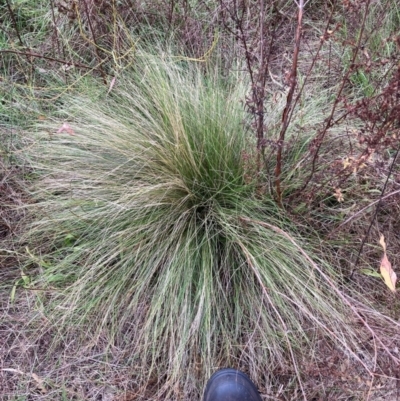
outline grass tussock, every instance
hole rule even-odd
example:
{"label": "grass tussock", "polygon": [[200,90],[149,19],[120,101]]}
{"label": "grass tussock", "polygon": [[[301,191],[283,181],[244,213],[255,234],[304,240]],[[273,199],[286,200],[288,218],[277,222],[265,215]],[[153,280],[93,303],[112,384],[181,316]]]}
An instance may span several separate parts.
{"label": "grass tussock", "polygon": [[[33,223],[25,235],[31,260],[38,268],[36,286],[47,289],[49,296],[41,299],[47,306],[49,320],[67,331],[81,330],[82,335],[100,339],[106,332],[111,344],[133,344],[131,359],[145,382],[154,374],[160,379],[160,391],[177,391],[178,387],[191,394],[200,390],[204,381],[215,368],[224,366],[247,367],[253,376],[264,376],[267,369],[291,365],[300,380],[296,362],[309,353],[316,337],[328,339],[347,356],[359,361],[360,335],[352,323],[358,317],[359,304],[341,290],[339,272],[317,257],[318,236],[310,233],[308,240],[301,237],[296,226],[265,191],[261,191],[254,173],[254,141],[247,131],[242,103],[246,91],[244,83],[235,76],[234,84],[212,72],[205,73],[195,64],[177,62],[168,56],[157,57],[139,50],[134,67],[120,77],[111,92],[89,98],[73,96],[60,107],[59,118],[43,122],[29,150],[30,165],[37,176],[30,191],[36,202],[30,208]],[[297,166],[302,157],[301,146],[298,151],[288,153],[290,165]],[[369,313],[368,307],[362,306],[363,316]]]}

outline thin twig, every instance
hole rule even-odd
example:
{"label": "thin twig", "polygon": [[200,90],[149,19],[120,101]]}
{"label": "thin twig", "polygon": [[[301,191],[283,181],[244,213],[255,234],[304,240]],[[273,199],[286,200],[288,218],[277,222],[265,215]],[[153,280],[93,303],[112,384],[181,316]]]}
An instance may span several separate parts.
{"label": "thin twig", "polygon": [[18,39],[20,43],[21,47],[25,47],[24,46],[16,21],[14,13],[9,2],[9,0],[6,1],[6,2],[9,13],[17,35]]}
{"label": "thin twig", "polygon": [[83,0],[84,5],[87,16],[89,28],[91,33],[94,46],[97,59],[98,59],[99,66],[99,70],[102,77],[105,85],[107,85],[107,81],[105,72],[101,66],[101,60],[102,60],[99,53],[99,47],[97,44],[95,33],[92,25],[89,10],[87,5],[86,0]]}
{"label": "thin twig", "polygon": [[390,193],[385,195],[386,196],[381,197],[358,211],[351,216],[343,222],[327,236],[329,238],[338,230],[361,214],[368,209],[377,203],[382,201],[392,196],[400,193],[400,189]]}
{"label": "thin twig", "polygon": [[[258,119],[257,128],[257,144],[258,154],[260,157],[260,151],[263,147],[264,129],[264,109],[265,87],[265,73],[263,74],[261,73],[262,63],[259,69],[260,81],[262,82],[258,82],[258,87],[254,89],[257,91],[257,121]],[[260,39],[260,62],[263,63],[264,61],[264,0],[260,0]],[[258,166],[258,171],[260,171],[260,166]]]}
{"label": "thin twig", "polygon": [[282,151],[285,139],[285,135],[289,124],[289,116],[292,108],[293,98],[297,82],[297,71],[298,59],[300,48],[302,28],[302,22],[304,6],[304,0],[299,0],[299,4],[295,1],[298,7],[298,18],[295,41],[295,46],[293,56],[292,66],[289,79],[290,81],[290,88],[287,96],[286,105],[282,117],[282,125],[279,137],[276,161],[275,176],[276,200],[279,206],[282,207],[282,192],[281,183],[282,161]]}
{"label": "thin twig", "polygon": [[[327,18],[327,22],[325,28],[315,55],[312,60],[308,70],[305,76],[301,86],[299,89],[295,99],[293,103],[290,114],[288,118],[289,122],[291,121],[295,108],[298,103],[299,102],[305,87],[314,69],[315,64],[318,60],[319,54],[325,41],[328,36],[329,27],[334,14],[336,3],[334,3],[331,10],[329,17]],[[330,73],[329,71],[328,76],[329,80]],[[330,61],[328,66],[330,69]]]}
{"label": "thin twig", "polygon": [[[52,20],[54,33],[54,37],[56,42],[57,48],[57,54],[59,54],[61,53],[60,49],[59,38],[56,20],[54,7],[53,0],[50,0],[50,5]],[[56,53],[53,47],[53,54],[55,55]]]}
{"label": "thin twig", "polygon": [[364,236],[355,261],[353,267],[352,271],[350,275],[350,279],[352,279],[357,266],[360,259],[363,248],[368,238],[373,224],[377,216],[379,210],[382,204],[384,192],[385,192],[391,175],[397,158],[400,151],[400,144],[397,149],[392,162],[390,166],[388,174],[384,185],[382,189],[380,197],[373,216]]}
{"label": "thin twig", "polygon": [[369,8],[370,4],[370,0],[367,0],[366,5],[365,13],[364,13],[360,31],[358,35],[358,39],[356,44],[353,50],[353,54],[352,58],[350,62],[350,66],[342,80],[341,84],[335,98],[330,114],[324,123],[324,127],[320,131],[315,139],[315,149],[310,173],[304,184],[299,191],[299,193],[303,192],[310,182],[315,172],[316,168],[316,164],[321,147],[325,136],[328,131],[332,126],[335,113],[336,109],[340,102],[342,93],[346,85],[353,70],[357,56],[361,47],[361,43],[365,29]]}
{"label": "thin twig", "polygon": [[[7,7],[15,30],[21,47],[25,47],[20,34],[17,23],[15,17],[14,13],[9,2],[9,0],[7,0]],[[33,71],[33,64],[31,59],[26,55],[26,58],[32,69],[31,72]]]}
{"label": "thin twig", "polygon": [[[29,52],[22,52],[13,50],[9,50],[8,49],[4,50],[0,50],[0,54],[3,53],[10,53],[25,56],[34,57],[44,59],[55,62],[70,66],[72,66],[92,70],[101,72],[100,71],[97,67],[93,67],[85,65],[80,63],[68,61],[35,53]],[[101,63],[101,64],[105,62],[105,60],[104,59]]]}

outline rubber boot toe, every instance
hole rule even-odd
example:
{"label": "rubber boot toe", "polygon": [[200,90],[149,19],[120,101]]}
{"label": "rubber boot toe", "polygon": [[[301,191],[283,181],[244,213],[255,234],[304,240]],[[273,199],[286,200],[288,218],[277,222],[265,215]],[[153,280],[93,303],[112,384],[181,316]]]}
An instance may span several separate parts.
{"label": "rubber boot toe", "polygon": [[204,394],[203,401],[262,401],[258,391],[255,385],[245,373],[231,368],[229,368],[220,370],[213,374],[207,383]]}

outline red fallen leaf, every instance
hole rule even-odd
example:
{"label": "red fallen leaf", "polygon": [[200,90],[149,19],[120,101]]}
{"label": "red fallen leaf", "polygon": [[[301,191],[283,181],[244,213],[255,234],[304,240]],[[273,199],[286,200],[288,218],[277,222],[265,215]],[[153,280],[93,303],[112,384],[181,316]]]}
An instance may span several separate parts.
{"label": "red fallen leaf", "polygon": [[70,135],[75,135],[75,134],[74,130],[66,123],[62,123],[64,124],[58,129],[56,133],[58,134],[61,133],[66,132]]}

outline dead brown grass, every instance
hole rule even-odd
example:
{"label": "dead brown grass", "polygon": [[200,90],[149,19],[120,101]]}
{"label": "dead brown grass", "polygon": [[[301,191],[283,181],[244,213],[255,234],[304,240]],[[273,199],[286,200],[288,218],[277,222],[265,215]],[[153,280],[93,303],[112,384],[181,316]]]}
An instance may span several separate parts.
{"label": "dead brown grass", "polygon": [[[36,297],[30,290],[20,293],[15,303],[10,303],[8,294],[2,292],[0,301],[3,315],[0,327],[0,393],[4,401],[25,400],[127,401],[136,400],[165,400],[165,388],[168,384],[163,377],[150,377],[145,386],[142,377],[137,376],[134,359],[127,344],[110,346],[108,338],[100,338],[95,342],[86,339],[85,343],[81,342],[81,333],[77,332],[75,337],[64,338],[62,343],[52,349],[53,337],[63,335],[54,328],[50,329],[45,316],[38,307]],[[400,377],[397,369],[366,333],[360,332],[360,342],[365,348],[365,352],[361,357],[374,373],[372,377],[368,376],[351,357],[345,358],[331,347],[329,339],[319,338],[315,344],[314,354],[307,359],[300,362],[304,389],[308,400],[324,401],[345,400],[397,400],[400,396]],[[295,380],[295,372],[289,368],[266,372],[264,379],[257,383],[264,400],[285,401],[294,401],[301,398],[301,392]],[[191,389],[174,389],[173,396],[167,399],[187,401],[201,398],[201,389],[194,379]],[[389,333],[392,337],[392,347],[398,347],[400,343],[400,333]],[[244,363],[242,369],[252,375]]]}

